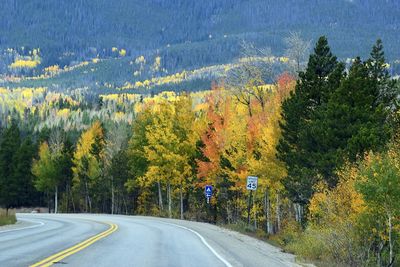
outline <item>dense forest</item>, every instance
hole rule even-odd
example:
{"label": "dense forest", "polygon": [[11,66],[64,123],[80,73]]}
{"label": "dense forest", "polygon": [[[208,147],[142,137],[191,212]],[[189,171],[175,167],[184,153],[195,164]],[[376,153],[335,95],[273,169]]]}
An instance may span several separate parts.
{"label": "dense forest", "polygon": [[[29,1],[1,0],[0,9],[0,225],[15,222],[14,207],[46,207],[54,213],[101,213],[157,216],[200,221],[223,225],[268,240],[297,255],[303,260],[326,266],[400,266],[400,68],[400,1],[396,0],[217,0],[199,1],[177,0],[64,1],[36,0]],[[258,188],[251,193],[246,188],[247,176],[258,176]],[[205,198],[206,185],[214,187],[211,198]]]}
{"label": "dense forest", "polygon": [[[294,70],[289,63],[297,60],[289,58],[280,70],[275,67],[274,60],[265,57],[268,52],[250,45],[239,64],[227,70],[224,77],[215,81],[210,91],[190,92],[163,92],[152,95],[124,93],[93,96],[80,89],[67,94],[52,92],[45,88],[1,88],[0,108],[1,122],[0,155],[0,205],[8,209],[21,206],[47,206],[54,212],[81,212],[152,215],[203,221],[240,227],[277,242],[287,250],[309,260],[346,266],[381,266],[396,265],[399,256],[400,176],[400,82],[389,75],[381,40],[376,41],[368,58],[355,57],[351,62],[343,62],[334,55],[325,37],[320,37],[306,63],[299,59]],[[252,195],[246,189],[246,176],[258,176],[259,185]],[[213,185],[214,192],[208,204],[204,193],[204,185]],[[290,55],[300,55],[298,50],[292,49]]]}
{"label": "dense forest", "polygon": [[[180,0],[122,1],[112,2],[103,0],[89,1],[65,1],[60,3],[48,0],[23,3],[17,0],[2,1],[0,28],[0,45],[4,48],[14,48],[24,46],[33,48],[40,47],[49,57],[50,65],[55,64],[61,54],[68,51],[83,55],[90,52],[94,47],[98,53],[104,53],[103,49],[109,49],[114,46],[126,48],[131,52],[162,48],[168,45],[172,46],[185,43],[185,47],[192,51],[192,57],[196,55],[195,50],[203,45],[212,48],[212,39],[224,46],[224,39],[229,39],[233,50],[236,38],[252,38],[268,44],[277,53],[283,53],[281,36],[285,36],[290,31],[301,31],[309,38],[317,38],[320,33],[327,34],[341,58],[353,56],[353,51],[362,52],[361,56],[367,56],[368,44],[379,37],[374,35],[379,32],[380,36],[386,44],[386,51],[390,58],[399,58],[396,43],[399,30],[398,11],[400,7],[398,1],[393,0],[365,1],[356,0],[322,1],[298,1],[294,0],[274,1],[246,0],[248,1],[214,0],[201,2]],[[208,58],[209,62],[213,57],[229,59],[226,55],[222,55],[214,49],[209,49],[208,54],[214,53]],[[236,53],[225,47],[226,53]]]}
{"label": "dense forest", "polygon": [[[52,90],[63,91],[88,86],[97,93],[103,93],[111,87],[117,89],[128,83],[142,82],[155,77],[161,77],[211,66],[229,64],[241,56],[241,45],[243,41],[254,44],[258,47],[269,47],[275,57],[285,56],[285,38],[295,31],[301,33],[303,39],[315,42],[319,35],[326,35],[330,40],[332,48],[340,59],[352,58],[354,53],[367,58],[370,44],[380,37],[384,41],[387,60],[391,67],[391,73],[400,74],[400,55],[397,45],[400,32],[398,15],[400,4],[395,0],[363,1],[359,0],[319,1],[289,0],[281,1],[249,0],[237,1],[229,0],[191,1],[175,0],[129,1],[125,0],[112,2],[103,0],[89,1],[64,1],[60,2],[37,0],[26,3],[16,0],[6,0],[1,2],[0,15],[0,85],[8,87],[46,87]],[[206,90],[213,79],[207,76],[176,86],[168,86],[167,90]],[[141,56],[145,57],[148,68],[159,56],[161,71],[152,72],[145,69],[138,76],[135,60]],[[155,92],[164,90],[156,85]],[[52,69],[52,78],[47,76]],[[61,72],[55,71],[56,66]]]}

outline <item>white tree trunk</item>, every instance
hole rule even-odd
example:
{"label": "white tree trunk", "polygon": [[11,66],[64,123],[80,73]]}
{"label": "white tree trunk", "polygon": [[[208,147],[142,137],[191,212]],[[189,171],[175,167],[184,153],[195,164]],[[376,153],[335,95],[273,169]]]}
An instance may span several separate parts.
{"label": "white tree trunk", "polygon": [[180,186],[180,219],[182,220],[184,219],[183,212],[183,198],[182,187],[182,183]]}
{"label": "white tree trunk", "polygon": [[159,208],[161,212],[163,209],[163,204],[162,193],[160,180],[157,181],[158,189],[159,204]]}
{"label": "white tree trunk", "polygon": [[264,202],[266,212],[267,224],[267,233],[269,234],[273,234],[273,229],[271,221],[270,204],[268,193],[267,189],[265,192],[265,195]]}
{"label": "white tree trunk", "polygon": [[303,209],[302,205],[298,203],[293,203],[294,208],[295,212],[295,218],[297,222],[301,224],[302,223]]}
{"label": "white tree trunk", "polygon": [[171,201],[171,187],[169,182],[168,184],[167,192],[168,196],[168,212],[169,218],[172,218],[172,214]]}
{"label": "white tree trunk", "polygon": [[281,221],[280,206],[280,202],[279,193],[277,193],[276,198],[276,209],[277,225],[277,231],[279,232],[281,228]]}
{"label": "white tree trunk", "polygon": [[394,258],[393,251],[393,247],[392,232],[393,228],[392,223],[392,218],[391,214],[388,214],[388,223],[389,229],[388,233],[389,237],[389,265],[390,267],[393,262]]}

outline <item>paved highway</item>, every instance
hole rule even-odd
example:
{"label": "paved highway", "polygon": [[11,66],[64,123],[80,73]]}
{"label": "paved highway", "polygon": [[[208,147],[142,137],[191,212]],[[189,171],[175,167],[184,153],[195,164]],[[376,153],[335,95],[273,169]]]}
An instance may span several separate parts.
{"label": "paved highway", "polygon": [[296,266],[293,255],[282,253],[279,249],[253,238],[209,224],[186,221],[134,216],[73,214],[17,214],[19,222],[16,226],[0,227],[0,266],[12,267],[17,266],[55,266],[59,265],[72,266],[110,266],[114,267],[121,266],[175,266],[217,266]]}

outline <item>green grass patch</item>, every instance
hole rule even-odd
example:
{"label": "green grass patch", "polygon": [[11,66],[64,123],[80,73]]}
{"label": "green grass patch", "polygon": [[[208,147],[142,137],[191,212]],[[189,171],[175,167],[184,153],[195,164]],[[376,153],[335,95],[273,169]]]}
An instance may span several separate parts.
{"label": "green grass patch", "polygon": [[8,210],[8,214],[5,209],[0,209],[0,226],[12,224],[15,224],[17,220],[16,217],[15,210],[11,209]]}

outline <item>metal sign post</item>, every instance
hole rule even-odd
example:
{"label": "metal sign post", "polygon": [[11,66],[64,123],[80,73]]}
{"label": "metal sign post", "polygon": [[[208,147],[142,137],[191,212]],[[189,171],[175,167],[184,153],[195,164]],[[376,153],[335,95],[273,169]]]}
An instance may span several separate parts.
{"label": "metal sign post", "polygon": [[248,211],[247,222],[249,226],[250,224],[250,213],[253,202],[252,204],[252,195],[253,191],[256,191],[258,184],[258,177],[254,176],[248,176],[247,178],[246,189],[249,190],[250,190],[248,202],[248,206],[247,213]]}
{"label": "metal sign post", "polygon": [[211,203],[210,202],[210,198],[212,197],[212,189],[213,189],[211,185],[206,185],[205,188],[205,195],[207,200],[207,204]]}

